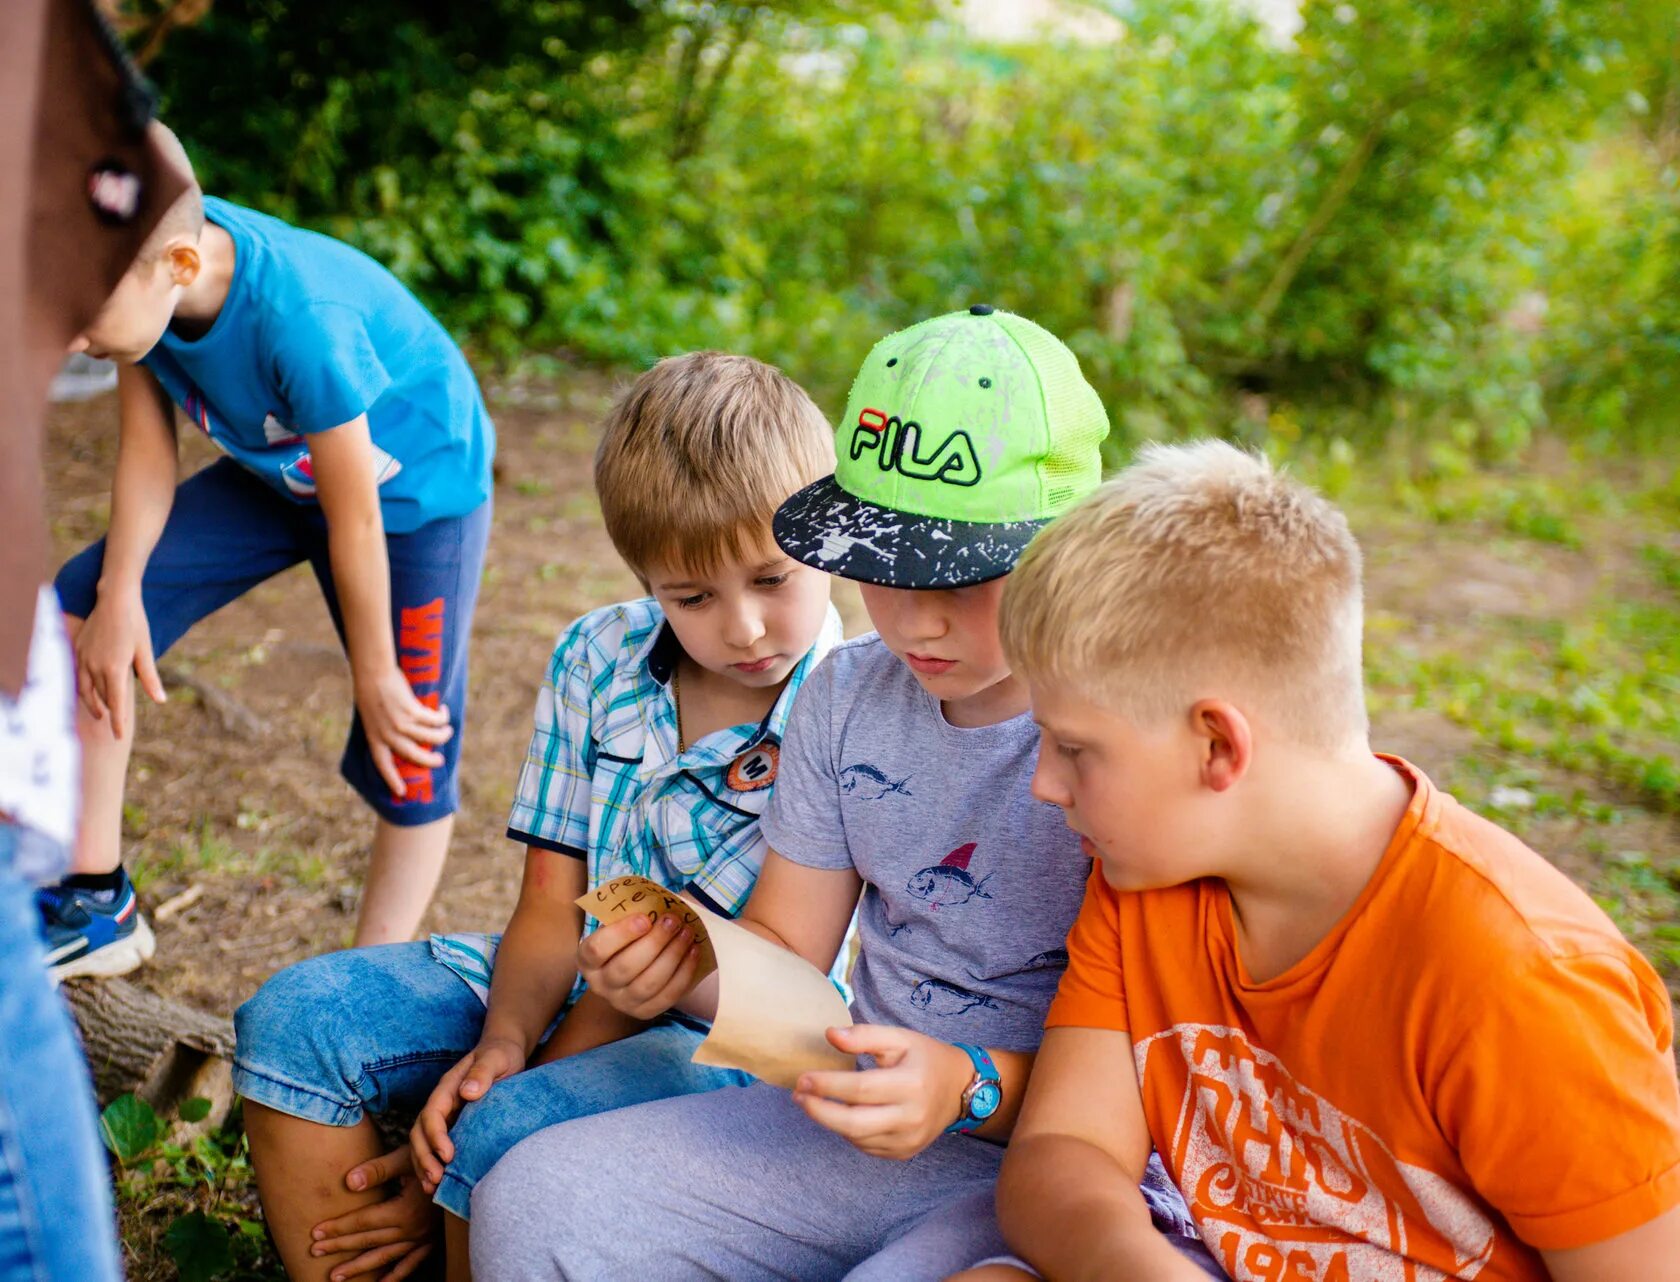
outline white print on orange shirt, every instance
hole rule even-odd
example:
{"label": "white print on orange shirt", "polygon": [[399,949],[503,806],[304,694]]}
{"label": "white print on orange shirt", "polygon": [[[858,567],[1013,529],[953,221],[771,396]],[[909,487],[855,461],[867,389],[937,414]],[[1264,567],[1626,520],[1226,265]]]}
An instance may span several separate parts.
{"label": "white print on orange shirt", "polygon": [[1274,1055],[1253,1046],[1238,1028],[1179,1024],[1135,1046],[1139,1077],[1153,1086],[1164,1078],[1182,1089],[1181,1104],[1165,1159],[1210,1250],[1237,1282],[1424,1282],[1476,1278],[1493,1254],[1497,1229],[1487,1213],[1463,1192],[1427,1170],[1398,1161],[1371,1129],[1295,1082]]}

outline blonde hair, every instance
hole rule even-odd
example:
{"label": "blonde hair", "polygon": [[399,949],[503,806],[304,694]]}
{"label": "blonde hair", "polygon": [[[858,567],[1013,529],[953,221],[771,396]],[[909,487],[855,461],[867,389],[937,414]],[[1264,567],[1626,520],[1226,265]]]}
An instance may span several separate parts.
{"label": "blonde hair", "polygon": [[595,483],[607,532],[621,556],[645,583],[647,567],[657,564],[674,565],[705,574],[725,561],[744,557],[770,538],[770,521],[777,507],[800,488],[834,471],[833,429],[804,390],[777,369],[749,357],[704,351],[663,359],[637,379],[608,413],[595,459]]}
{"label": "blonde hair", "polygon": [[180,235],[188,235],[196,242],[204,225],[203,195],[186,152],[175,133],[160,122],[152,121],[147,130],[166,159],[181,170],[188,180],[186,188],[161,216],[136,256],[136,264],[149,265],[161,257],[170,241]]}
{"label": "blonde hair", "polygon": [[1201,697],[1227,697],[1249,706],[1297,743],[1335,751],[1360,742],[1368,732],[1361,668],[1362,595],[1360,550],[1341,512],[1310,489],[1274,471],[1265,459],[1213,439],[1183,446],[1145,446],[1134,463],[1034,538],[1005,587],[999,628],[1012,668],[1025,677],[1077,688],[1140,725],[1184,714]]}

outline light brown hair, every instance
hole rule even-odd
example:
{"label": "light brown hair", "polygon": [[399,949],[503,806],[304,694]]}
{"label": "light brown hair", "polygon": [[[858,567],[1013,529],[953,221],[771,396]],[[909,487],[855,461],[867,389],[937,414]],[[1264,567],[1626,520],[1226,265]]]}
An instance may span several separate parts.
{"label": "light brown hair", "polygon": [[186,175],[188,180],[186,188],[163,214],[142,246],[135,260],[136,265],[150,265],[160,257],[171,240],[183,233],[196,242],[204,225],[203,195],[186,152],[175,133],[160,122],[154,121],[147,127],[165,155]]}
{"label": "light brown hair", "polygon": [[644,582],[650,565],[674,565],[700,574],[748,554],[770,539],[770,521],[777,507],[800,488],[834,471],[833,429],[803,389],[774,367],[749,357],[704,351],[663,359],[637,379],[609,411],[595,458],[595,483],[607,531],[619,553]]}
{"label": "light brown hair", "polygon": [[1005,652],[1017,674],[1079,690],[1140,725],[1184,714],[1201,698],[1218,697],[1245,704],[1298,743],[1336,751],[1363,740],[1368,730],[1361,666],[1362,592],[1360,550],[1341,512],[1311,489],[1279,473],[1263,458],[1213,440],[1180,446],[1146,445],[1133,464],[1035,537],[1006,585],[999,624]]}

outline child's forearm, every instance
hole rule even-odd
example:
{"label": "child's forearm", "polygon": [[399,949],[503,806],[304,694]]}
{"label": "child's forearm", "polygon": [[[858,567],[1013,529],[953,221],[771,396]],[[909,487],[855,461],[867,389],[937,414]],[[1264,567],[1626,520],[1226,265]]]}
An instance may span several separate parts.
{"label": "child's forearm", "polygon": [[151,374],[137,367],[120,370],[120,421],[118,455],[112,487],[111,515],[99,591],[138,591],[147,561],[162,532],[172,506],[178,467],[178,452],[171,406]]}
{"label": "child's forearm", "polygon": [[345,628],[346,645],[354,681],[368,680],[396,666],[397,659],[391,619],[389,566],[382,519],[376,498],[371,506],[348,519],[333,520],[328,527],[329,559]]}
{"label": "child's forearm", "polygon": [[577,928],[517,909],[502,937],[494,969],[482,1040],[501,1038],[518,1042],[528,1058],[569,995],[576,976]]}
{"label": "child's forearm", "polygon": [[998,1183],[997,1202],[1000,1226],[1010,1247],[1045,1276],[1075,1282],[1121,1277],[1149,1278],[1154,1282],[1205,1282],[1206,1274],[1172,1247],[1155,1227],[1135,1179],[1108,1152],[1080,1138],[1056,1134],[1038,1134],[1015,1140],[1007,1150]]}
{"label": "child's forearm", "polygon": [[620,1012],[591,990],[585,990],[568,1012],[559,1027],[532,1062],[545,1063],[589,1050],[621,1040],[647,1028],[648,1022]]}

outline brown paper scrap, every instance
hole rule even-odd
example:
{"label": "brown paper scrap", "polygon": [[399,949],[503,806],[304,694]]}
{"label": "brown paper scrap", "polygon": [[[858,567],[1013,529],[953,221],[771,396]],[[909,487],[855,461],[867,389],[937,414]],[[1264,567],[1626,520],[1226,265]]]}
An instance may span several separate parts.
{"label": "brown paper scrap", "polygon": [[853,1023],[845,1001],[828,977],[802,958],[730,920],[683,899],[643,877],[620,877],[603,884],[576,901],[605,924],[637,912],[649,912],[653,920],[670,911],[693,930],[702,950],[700,975],[718,970],[718,1007],[711,1031],[692,1056],[694,1063],[742,1069],[765,1081],[791,1090],[804,1071],[849,1071],[856,1068],[854,1059],[827,1042],[826,1029]]}

